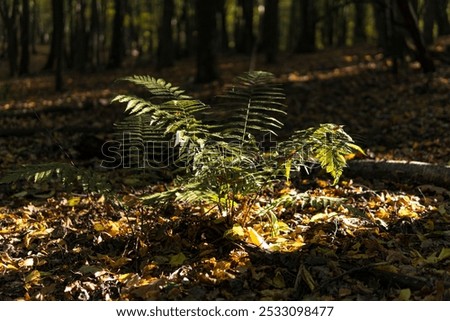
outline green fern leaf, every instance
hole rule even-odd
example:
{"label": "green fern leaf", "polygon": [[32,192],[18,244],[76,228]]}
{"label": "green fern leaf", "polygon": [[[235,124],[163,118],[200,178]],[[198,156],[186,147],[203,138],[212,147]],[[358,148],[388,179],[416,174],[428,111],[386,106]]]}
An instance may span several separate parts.
{"label": "green fern leaf", "polygon": [[255,71],[246,73],[236,79],[235,84],[225,94],[221,96],[222,104],[226,109],[225,113],[229,116],[226,123],[222,127],[223,133],[225,137],[231,140],[237,140],[238,144],[241,146],[249,142],[250,137],[271,133],[276,135],[275,131],[284,125],[277,117],[287,114],[283,110],[285,97],[283,92],[279,86],[274,82],[275,78],[271,73],[260,71]]}

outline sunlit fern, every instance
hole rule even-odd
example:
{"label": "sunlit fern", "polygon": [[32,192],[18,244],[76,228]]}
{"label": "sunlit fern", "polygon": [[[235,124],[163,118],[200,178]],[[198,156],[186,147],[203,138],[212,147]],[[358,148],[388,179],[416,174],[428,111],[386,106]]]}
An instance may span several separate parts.
{"label": "sunlit fern", "polygon": [[[337,183],[347,162],[346,155],[362,151],[344,131],[340,125],[323,124],[318,127],[294,132],[288,141],[277,143],[276,148],[265,151],[260,144],[266,134],[275,135],[283,125],[280,118],[285,116],[284,94],[272,73],[257,71],[246,73],[237,78],[234,83],[220,98],[218,106],[212,108],[199,100],[185,94],[182,90],[163,80],[147,76],[134,76],[123,79],[147,90],[146,98],[129,95],[118,95],[112,101],[125,104],[126,118],[116,124],[120,148],[130,160],[126,165],[170,172],[175,179],[167,191],[144,196],[144,200],[156,208],[166,202],[198,203],[202,202],[214,205],[219,213],[231,222],[245,224],[253,205],[264,192],[272,186],[274,181],[284,177],[289,180],[291,171],[315,162],[333,176],[333,183]],[[2,183],[23,179],[45,180],[55,176],[65,179],[69,178],[85,185],[86,175],[74,168],[57,164],[43,164],[20,169],[3,178]]]}

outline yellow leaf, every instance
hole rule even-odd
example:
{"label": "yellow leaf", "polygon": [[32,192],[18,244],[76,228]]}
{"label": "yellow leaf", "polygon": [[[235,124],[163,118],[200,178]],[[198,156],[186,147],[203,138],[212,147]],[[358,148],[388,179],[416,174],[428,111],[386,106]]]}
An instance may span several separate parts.
{"label": "yellow leaf", "polygon": [[105,222],[94,222],[93,226],[96,231],[99,232],[105,232],[109,234],[109,235],[113,237],[118,235],[120,232],[120,228],[119,223],[112,221],[109,221]]}
{"label": "yellow leaf", "polygon": [[119,259],[115,260],[111,260],[110,265],[110,266],[114,268],[118,268],[123,266],[127,264],[131,261],[131,259],[126,257],[120,257]]}
{"label": "yellow leaf", "polygon": [[401,289],[399,293],[398,299],[404,301],[410,300],[411,296],[411,290],[408,288],[404,289]]}
{"label": "yellow leaf", "polygon": [[233,239],[237,239],[241,238],[245,236],[245,232],[243,228],[243,227],[238,224],[234,224],[232,228],[224,232],[225,237],[228,237]]}
{"label": "yellow leaf", "polygon": [[169,264],[172,266],[179,266],[183,264],[186,259],[186,256],[181,252],[175,255],[172,255],[169,261]]}
{"label": "yellow leaf", "polygon": [[28,258],[18,263],[19,267],[29,267],[34,265],[34,259],[32,258]]}
{"label": "yellow leaf", "polygon": [[81,197],[74,197],[72,198],[68,200],[67,199],[67,203],[66,205],[70,207],[71,207],[75,206],[79,204],[81,199],[79,198]]}
{"label": "yellow leaf", "polygon": [[310,222],[325,221],[329,218],[328,214],[322,213],[318,213],[320,214],[317,214],[312,217],[311,216]]}
{"label": "yellow leaf", "polygon": [[25,278],[25,283],[32,283],[39,281],[40,279],[41,274],[40,273],[38,270],[32,270]]}
{"label": "yellow leaf", "polygon": [[105,229],[104,225],[100,222],[94,222],[93,227],[96,230],[94,231],[100,232],[105,230]]}
{"label": "yellow leaf", "polygon": [[292,160],[288,160],[287,162],[286,160],[285,167],[285,174],[286,180],[289,184],[290,180],[290,176],[292,163]]}
{"label": "yellow leaf", "polygon": [[138,274],[132,273],[126,273],[124,274],[119,274],[117,277],[118,282],[123,283],[128,283],[129,281],[134,279],[137,275]]}
{"label": "yellow leaf", "polygon": [[401,207],[397,214],[398,214],[398,216],[402,218],[405,217],[413,218],[417,218],[419,217],[417,213],[408,209],[405,207]]}
{"label": "yellow leaf", "polygon": [[265,242],[264,238],[256,232],[253,228],[249,227],[248,230],[251,243],[259,247],[261,247],[264,249],[269,249],[269,245]]}
{"label": "yellow leaf", "polygon": [[105,229],[106,232],[113,237],[118,235],[120,232],[120,228],[118,223],[113,221],[109,221],[107,225],[107,229]]}

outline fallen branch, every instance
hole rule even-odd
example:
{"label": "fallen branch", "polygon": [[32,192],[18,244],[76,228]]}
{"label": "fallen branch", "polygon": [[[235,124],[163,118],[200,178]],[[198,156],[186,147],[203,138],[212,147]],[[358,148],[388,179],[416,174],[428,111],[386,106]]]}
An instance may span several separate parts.
{"label": "fallen branch", "polygon": [[344,173],[346,177],[354,178],[359,177],[370,180],[375,179],[389,180],[395,182],[421,184],[431,184],[447,188],[450,186],[450,166],[426,163],[426,162],[409,161],[387,160],[382,161],[368,160],[356,160],[350,162]]}

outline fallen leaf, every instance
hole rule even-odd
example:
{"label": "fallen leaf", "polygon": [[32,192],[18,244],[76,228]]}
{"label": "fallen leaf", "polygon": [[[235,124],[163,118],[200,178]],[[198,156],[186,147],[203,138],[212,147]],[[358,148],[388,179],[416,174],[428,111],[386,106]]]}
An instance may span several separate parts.
{"label": "fallen leaf", "polygon": [[180,253],[173,255],[170,257],[169,264],[172,266],[178,266],[182,265],[187,258],[186,257],[181,251]]}
{"label": "fallen leaf", "polygon": [[260,235],[251,227],[250,227],[247,229],[249,233],[250,242],[255,245],[264,249],[269,249],[269,246],[261,235]]}
{"label": "fallen leaf", "polygon": [[408,288],[404,289],[401,289],[398,296],[398,299],[402,301],[406,301],[410,300],[411,296],[411,290]]}

